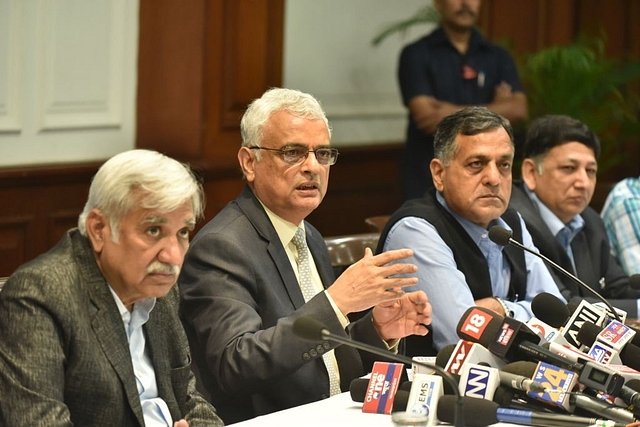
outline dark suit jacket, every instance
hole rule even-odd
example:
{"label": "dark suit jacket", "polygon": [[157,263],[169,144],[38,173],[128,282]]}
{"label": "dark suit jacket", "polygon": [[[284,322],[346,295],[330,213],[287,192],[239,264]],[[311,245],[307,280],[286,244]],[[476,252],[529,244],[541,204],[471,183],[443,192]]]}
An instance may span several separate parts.
{"label": "dark suit jacket", "polygon": [[[635,291],[629,287],[628,277],[616,260],[610,253],[610,247],[603,222],[598,214],[588,206],[581,214],[585,222],[584,228],[577,234],[572,243],[572,250],[577,271],[577,275],[580,279],[607,299],[615,307],[625,310],[629,317],[638,318],[637,300],[640,296],[640,291]],[[520,212],[533,239],[535,245],[541,253],[570,272],[574,271],[570,260],[563,247],[553,235],[542,218],[537,208],[525,192],[523,182],[514,182],[510,206]],[[563,294],[568,301],[578,302],[583,299],[593,302],[598,301],[589,292],[583,289],[571,279],[556,271],[552,271],[558,285]],[[600,278],[605,278],[606,287],[602,289],[599,284]]]}
{"label": "dark suit jacket", "polygon": [[[230,203],[195,236],[188,251],[179,281],[182,305],[181,312],[192,348],[198,385],[205,396],[213,402],[225,422],[229,423],[322,399],[329,395],[329,379],[321,354],[335,347],[331,342],[309,342],[295,336],[292,331],[292,323],[301,316],[309,316],[318,320],[334,333],[347,336],[325,294],[321,292],[305,304],[292,266],[273,226],[261,205],[248,186],[236,200]],[[341,345],[336,350],[343,392],[348,390],[350,381],[365,372],[371,365],[373,358]],[[305,223],[308,244],[325,288],[333,283],[334,275],[323,237],[310,224]],[[349,325],[351,337],[382,347],[384,343],[373,328],[370,314]]]}
{"label": "dark suit jacket", "polygon": [[[9,427],[42,425],[51,426],[144,426],[143,416],[123,321],[110,290],[95,261],[88,240],[73,228],[53,249],[17,270],[9,279],[0,295],[0,388],[1,424]],[[158,299],[144,328],[156,375],[159,396],[167,403],[174,421],[186,418],[192,426],[222,426],[213,408],[195,391],[195,379],[190,369],[190,358],[187,340],[178,317],[178,293],[175,286],[166,297]]]}

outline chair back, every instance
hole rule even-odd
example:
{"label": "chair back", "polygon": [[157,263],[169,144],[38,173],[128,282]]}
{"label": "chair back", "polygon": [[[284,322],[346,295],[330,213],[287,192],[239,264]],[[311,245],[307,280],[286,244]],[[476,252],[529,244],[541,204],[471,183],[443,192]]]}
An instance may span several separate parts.
{"label": "chair back", "polygon": [[333,267],[347,267],[361,259],[365,253],[365,248],[369,247],[374,253],[376,249],[380,233],[364,233],[330,237],[324,239],[329,252]]}
{"label": "chair back", "polygon": [[371,232],[381,233],[384,227],[388,221],[391,215],[381,215],[379,216],[372,216],[365,219],[365,223]]}

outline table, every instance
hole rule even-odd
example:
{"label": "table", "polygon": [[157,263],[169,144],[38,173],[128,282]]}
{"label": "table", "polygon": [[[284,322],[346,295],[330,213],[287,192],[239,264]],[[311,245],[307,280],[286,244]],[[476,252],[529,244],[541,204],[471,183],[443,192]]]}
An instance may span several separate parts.
{"label": "table", "polygon": [[[362,403],[352,402],[349,392],[345,392],[327,399],[262,416],[246,421],[234,424],[233,427],[266,427],[277,426],[281,427],[290,426],[319,427],[392,427],[390,415],[362,413]],[[521,425],[498,423],[494,427],[522,427]]]}

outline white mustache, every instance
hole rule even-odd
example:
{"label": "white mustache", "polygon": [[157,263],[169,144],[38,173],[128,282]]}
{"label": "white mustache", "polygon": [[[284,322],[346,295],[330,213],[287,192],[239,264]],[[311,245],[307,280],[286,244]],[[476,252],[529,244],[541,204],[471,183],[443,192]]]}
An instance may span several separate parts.
{"label": "white mustache", "polygon": [[173,274],[176,276],[178,276],[180,272],[180,267],[176,265],[167,264],[158,261],[154,261],[153,263],[148,266],[146,270],[148,274],[158,273],[163,274]]}

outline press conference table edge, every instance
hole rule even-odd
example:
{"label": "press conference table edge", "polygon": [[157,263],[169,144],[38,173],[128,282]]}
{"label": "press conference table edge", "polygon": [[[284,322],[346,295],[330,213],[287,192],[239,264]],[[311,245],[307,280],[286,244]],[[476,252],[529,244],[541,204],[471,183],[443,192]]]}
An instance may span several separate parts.
{"label": "press conference table edge", "polygon": [[[272,426],[287,426],[302,425],[309,427],[392,427],[391,415],[362,413],[362,404],[352,401],[349,393],[345,392],[327,399],[258,417],[232,425],[237,427]],[[497,427],[522,427],[522,425],[503,423],[498,423],[491,425]]]}

